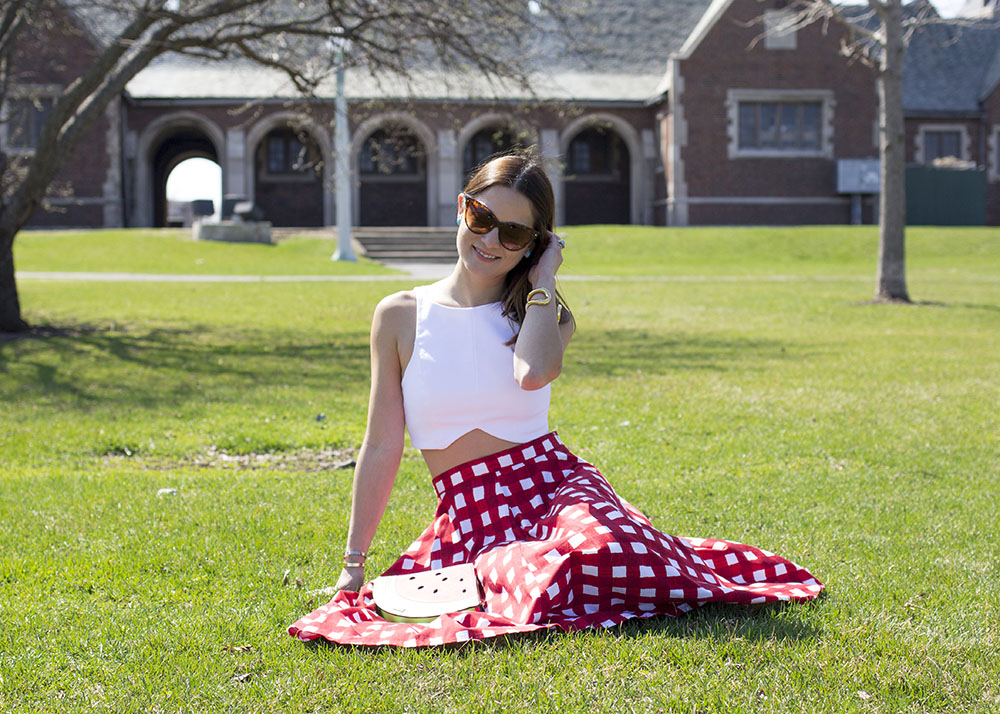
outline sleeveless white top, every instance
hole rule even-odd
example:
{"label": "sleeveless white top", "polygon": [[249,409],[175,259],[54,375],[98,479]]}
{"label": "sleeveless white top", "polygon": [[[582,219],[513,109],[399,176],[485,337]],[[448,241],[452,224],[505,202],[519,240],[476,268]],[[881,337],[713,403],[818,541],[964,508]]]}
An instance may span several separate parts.
{"label": "sleeveless white top", "polygon": [[514,324],[502,314],[501,302],[466,308],[446,306],[433,301],[426,286],[414,288],[416,299],[416,331],[412,354],[402,379],[405,420],[413,446],[419,449],[443,449],[465,434],[477,428],[506,441],[523,443],[548,433],[548,411],[550,400],[550,384],[538,390],[523,390],[514,379],[513,346],[505,344],[515,333]]}

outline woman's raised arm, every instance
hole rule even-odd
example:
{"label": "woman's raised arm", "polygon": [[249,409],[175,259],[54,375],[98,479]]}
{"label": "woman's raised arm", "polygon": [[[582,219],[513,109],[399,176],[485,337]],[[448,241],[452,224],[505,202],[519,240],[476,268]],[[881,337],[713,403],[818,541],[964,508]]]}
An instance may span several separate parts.
{"label": "woman's raised arm", "polygon": [[529,276],[532,288],[541,288],[548,292],[551,301],[546,305],[533,305],[528,308],[515,345],[514,360],[514,375],[519,385],[526,390],[540,389],[555,379],[561,372],[563,355],[575,329],[575,322],[568,310],[563,310],[561,318],[557,323],[556,274],[562,262],[562,245],[554,234],[550,234],[550,241],[536,265],[532,267]]}
{"label": "woman's raised arm", "polygon": [[[357,461],[354,475],[350,524],[346,550],[367,552],[385,510],[397,473],[404,443],[404,414],[401,384],[402,373],[400,348],[415,322],[415,302],[411,293],[397,293],[383,299],[376,308],[371,329],[371,386],[366,433]],[[358,590],[364,581],[364,569],[345,567],[336,585],[337,589]]]}

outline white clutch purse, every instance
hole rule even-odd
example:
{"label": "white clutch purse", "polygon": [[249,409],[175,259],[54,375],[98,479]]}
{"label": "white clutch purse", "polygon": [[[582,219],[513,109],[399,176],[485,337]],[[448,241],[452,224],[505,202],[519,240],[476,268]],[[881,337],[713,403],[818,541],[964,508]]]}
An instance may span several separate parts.
{"label": "white clutch purse", "polygon": [[416,573],[377,577],[373,583],[373,595],[377,609],[384,619],[399,622],[430,622],[442,614],[482,609],[482,598],[481,587],[473,565],[469,563]]}

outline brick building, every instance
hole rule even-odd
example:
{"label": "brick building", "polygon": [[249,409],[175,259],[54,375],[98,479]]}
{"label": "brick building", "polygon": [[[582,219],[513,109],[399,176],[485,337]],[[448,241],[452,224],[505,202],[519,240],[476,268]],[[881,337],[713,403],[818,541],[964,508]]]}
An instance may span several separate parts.
{"label": "brick building", "polygon": [[[812,26],[792,33],[781,31],[782,0],[637,0],[595,6],[586,19],[604,44],[597,55],[554,52],[530,99],[516,90],[483,100],[474,87],[450,85],[435,75],[421,75],[404,94],[356,69],[347,75],[354,223],[360,225],[451,225],[456,196],[468,171],[485,156],[514,144],[536,144],[548,160],[555,183],[559,223],[629,223],[662,225],[844,223],[851,221],[851,196],[837,193],[837,161],[877,158],[877,100],[874,74],[866,66],[839,56],[840,29]],[[189,157],[206,157],[221,166],[223,194],[252,200],[275,225],[334,226],[332,83],[320,91],[321,100],[302,104],[281,76],[247,63],[205,64],[189,58],[164,57],[140,73],[81,142],[56,185],[48,206],[31,219],[34,226],[153,226],[166,224],[166,180],[172,169]],[[1000,224],[1000,30],[985,22],[970,28],[936,27],[916,34],[907,54],[905,95],[909,162],[925,165],[949,156],[983,170],[987,224]],[[30,37],[34,51],[18,56],[0,139],[7,153],[29,153],[48,105],[101,44],[101,30],[80,22],[63,37]],[[873,196],[861,203],[863,220],[873,221]]]}

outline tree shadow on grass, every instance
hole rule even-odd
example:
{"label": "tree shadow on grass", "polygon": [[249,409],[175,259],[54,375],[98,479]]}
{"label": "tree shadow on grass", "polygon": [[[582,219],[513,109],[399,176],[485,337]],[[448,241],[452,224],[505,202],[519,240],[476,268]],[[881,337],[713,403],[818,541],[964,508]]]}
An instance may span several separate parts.
{"label": "tree shadow on grass", "polygon": [[[196,326],[147,330],[81,326],[39,342],[41,348],[20,349],[25,343],[0,343],[0,374],[8,373],[16,361],[19,381],[0,391],[0,397],[16,401],[55,398],[65,407],[129,406],[151,409],[208,401],[237,403],[246,400],[249,393],[284,388],[346,392],[366,390],[369,378],[369,337],[366,330],[334,333],[319,339],[311,333],[243,330]],[[567,368],[577,378],[632,375],[639,371],[650,374],[665,374],[687,370],[723,370],[773,367],[773,361],[808,357],[800,348],[792,352],[780,341],[714,334],[682,334],[626,329],[587,332],[579,336],[566,356]]]}
{"label": "tree shadow on grass", "polygon": [[973,303],[929,303],[934,306],[948,308],[959,308],[971,310],[978,310],[994,312],[1000,312],[1000,305],[981,304]]}
{"label": "tree shadow on grass", "polygon": [[[0,343],[0,374],[9,372],[16,358],[19,372],[32,367],[35,373],[19,379],[22,400],[26,389],[49,396],[66,397],[82,406],[126,404],[145,407],[171,406],[217,396],[229,400],[240,400],[247,390],[295,387],[334,391],[346,384],[367,384],[369,360],[368,333],[363,331],[337,333],[321,340],[308,336],[245,331],[234,333],[212,328],[196,327],[123,331],[107,328],[80,328],[44,341],[44,351],[32,350],[17,354],[14,343]],[[243,392],[232,387],[246,385]]]}
{"label": "tree shadow on grass", "polygon": [[859,306],[883,305],[907,307],[922,307],[955,309],[978,310],[994,312],[1000,312],[1000,305],[962,302],[947,303],[938,301],[924,300],[900,300],[871,299],[852,303]]}
{"label": "tree shadow on grass", "polygon": [[578,376],[614,376],[631,375],[639,371],[650,374],[665,374],[682,370],[705,370],[724,371],[738,365],[743,369],[775,360],[802,359],[808,356],[799,351],[790,352],[787,344],[774,340],[748,338],[729,335],[666,333],[629,329],[615,329],[600,331],[589,331],[575,337],[566,357],[567,366]]}

